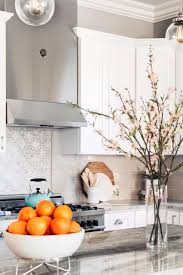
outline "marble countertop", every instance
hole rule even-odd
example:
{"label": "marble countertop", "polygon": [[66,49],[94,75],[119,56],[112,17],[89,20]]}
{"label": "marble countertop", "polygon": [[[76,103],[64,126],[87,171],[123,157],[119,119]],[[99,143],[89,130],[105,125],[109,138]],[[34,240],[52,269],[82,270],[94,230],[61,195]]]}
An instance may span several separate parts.
{"label": "marble countertop", "polygon": [[[133,209],[145,209],[145,201],[133,200],[115,200],[106,202],[102,203],[96,205],[99,207],[100,207],[104,208],[106,212],[115,211],[119,211]],[[183,211],[183,201],[174,201],[170,200],[169,202],[168,200],[168,209],[176,210],[179,211]]]}
{"label": "marble countertop", "polygon": [[[182,259],[183,251],[183,229],[179,226],[169,226],[169,246],[168,250],[161,254],[157,255],[150,253],[145,247],[145,228],[124,230],[108,232],[103,232],[89,233],[85,234],[85,239],[79,251],[71,259],[71,270],[70,275],[122,275],[120,274],[129,275],[148,275],[152,274],[163,275],[183,274],[183,263]],[[16,260],[6,246],[3,239],[0,239],[0,274],[9,275],[15,275],[15,268]],[[49,274],[45,268],[39,270],[37,274]],[[24,271],[27,263],[21,262],[22,271]]]}

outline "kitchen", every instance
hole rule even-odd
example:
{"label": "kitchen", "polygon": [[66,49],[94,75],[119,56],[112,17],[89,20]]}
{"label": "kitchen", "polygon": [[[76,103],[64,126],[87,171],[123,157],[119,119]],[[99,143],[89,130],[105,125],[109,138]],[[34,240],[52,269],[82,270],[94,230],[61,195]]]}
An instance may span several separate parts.
{"label": "kitchen", "polygon": [[[177,90],[181,90],[183,85],[181,75],[182,57],[181,44],[175,47],[173,43],[165,39],[165,32],[180,9],[180,1],[144,1],[97,1],[55,0],[54,14],[50,13],[51,18],[45,18],[49,21],[42,26],[33,15],[26,21],[21,16],[21,7],[15,10],[15,0],[0,0],[2,22],[1,33],[4,47],[0,47],[2,72],[0,82],[2,83],[1,104],[3,112],[0,118],[1,147],[0,158],[0,207],[2,212],[0,227],[2,232],[17,215],[24,202],[22,195],[36,192],[36,188],[40,188],[41,192],[50,189],[53,193],[53,201],[60,199],[60,203],[72,204],[73,218],[79,212],[80,217],[75,218],[86,231],[83,243],[78,251],[71,259],[71,274],[149,274],[164,271],[168,274],[183,274],[181,265],[183,212],[182,201],[182,168],[170,176],[168,184],[168,217],[169,251],[153,256],[146,249],[145,231],[146,221],[146,208],[144,200],[139,200],[139,194],[144,195],[144,167],[139,161],[107,149],[103,144],[102,139],[93,129],[86,121],[77,108],[73,108],[69,102],[97,111],[107,112],[109,104],[116,106],[116,98],[108,94],[111,87],[121,90],[128,88],[140,107],[140,97],[147,99],[150,88],[146,73],[149,45],[154,48],[156,70],[159,78],[159,88],[165,92],[176,86]],[[106,199],[97,198],[97,194],[86,197],[87,189],[83,192],[81,184],[85,185],[80,176],[89,166],[90,172],[106,174],[116,188],[111,197]],[[15,274],[16,259],[9,251],[2,237],[0,241],[1,264],[0,274]],[[99,124],[110,136],[115,130],[111,123],[101,120]],[[21,271],[26,272],[28,263],[21,261]],[[176,164],[182,161],[181,151],[178,153]],[[43,267],[38,274],[47,274],[48,270]],[[46,181],[34,181],[30,183],[30,179],[46,179]],[[63,266],[67,270],[67,263],[63,261]],[[102,195],[108,194],[106,188]]]}

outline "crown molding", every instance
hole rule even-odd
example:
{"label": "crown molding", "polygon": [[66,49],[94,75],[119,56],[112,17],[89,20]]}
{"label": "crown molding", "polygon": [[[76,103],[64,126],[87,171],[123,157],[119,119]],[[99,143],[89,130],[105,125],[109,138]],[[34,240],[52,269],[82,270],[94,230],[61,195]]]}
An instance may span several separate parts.
{"label": "crown molding", "polygon": [[130,0],[78,0],[78,4],[81,6],[98,10],[115,14],[130,17],[150,22],[152,22],[153,15],[154,11],[153,10],[153,6],[141,3],[134,0],[128,1]]}
{"label": "crown molding", "polygon": [[13,13],[6,12],[4,11],[0,11],[0,22],[7,22],[13,15]]}
{"label": "crown molding", "polygon": [[172,18],[176,16],[180,9],[180,0],[170,0],[165,3],[156,5],[154,8],[154,23],[168,19]]}
{"label": "crown molding", "polygon": [[180,0],[167,0],[165,3],[154,5],[147,4],[132,0],[83,0],[78,0],[78,4],[81,6],[98,10],[123,16],[125,16],[141,20],[148,22],[154,23],[171,18],[175,16],[179,10],[180,4]]}

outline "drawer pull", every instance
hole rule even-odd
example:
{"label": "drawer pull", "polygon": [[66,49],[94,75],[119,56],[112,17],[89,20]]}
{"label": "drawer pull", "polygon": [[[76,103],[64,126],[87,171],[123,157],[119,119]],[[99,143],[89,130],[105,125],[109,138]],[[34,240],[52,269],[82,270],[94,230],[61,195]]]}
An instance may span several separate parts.
{"label": "drawer pull", "polygon": [[123,223],[123,221],[121,219],[117,219],[114,223],[114,225],[122,225]]}

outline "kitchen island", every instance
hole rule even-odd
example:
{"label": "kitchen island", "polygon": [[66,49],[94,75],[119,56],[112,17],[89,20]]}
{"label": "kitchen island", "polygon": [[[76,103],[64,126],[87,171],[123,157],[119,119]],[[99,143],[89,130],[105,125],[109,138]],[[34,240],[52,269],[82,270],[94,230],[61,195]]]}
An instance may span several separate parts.
{"label": "kitchen island", "polygon": [[[86,233],[84,241],[79,251],[71,259],[71,275],[88,275],[92,274],[99,275],[132,275],[159,274],[174,275],[183,274],[183,228],[180,226],[169,226],[169,249],[162,254],[157,255],[149,252],[145,246],[145,228],[132,229],[109,232]],[[0,274],[9,275],[15,275],[15,270],[16,260],[6,246],[3,239],[0,239]],[[36,274],[50,274],[46,268],[38,270]],[[22,262],[21,265],[23,272],[28,263]]]}

